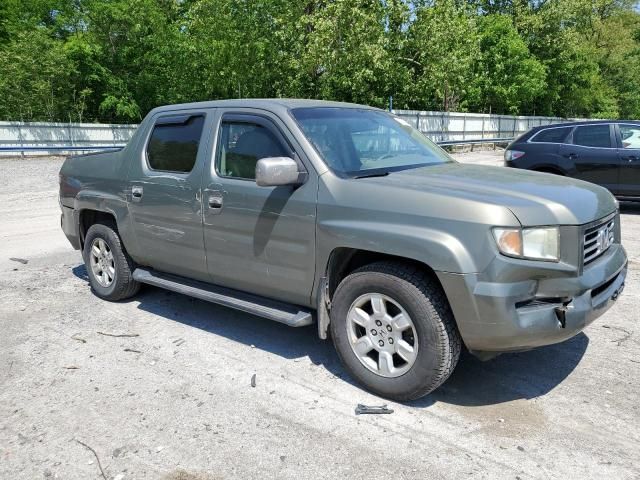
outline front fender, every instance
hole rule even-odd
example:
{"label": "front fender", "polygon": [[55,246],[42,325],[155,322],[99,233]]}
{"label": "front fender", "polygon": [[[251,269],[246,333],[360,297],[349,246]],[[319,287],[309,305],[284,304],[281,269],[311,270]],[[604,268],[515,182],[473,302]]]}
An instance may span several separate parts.
{"label": "front fender", "polygon": [[[318,245],[322,247],[322,251],[319,256],[321,265],[326,266],[330,254],[333,249],[341,247],[358,249],[415,260],[427,264],[435,271],[462,272],[476,272],[482,270],[486,265],[479,265],[477,261],[457,237],[449,233],[437,229],[424,226],[403,225],[391,224],[379,222],[350,220],[328,220],[319,222],[318,227]],[[486,263],[486,258],[480,263]]]}

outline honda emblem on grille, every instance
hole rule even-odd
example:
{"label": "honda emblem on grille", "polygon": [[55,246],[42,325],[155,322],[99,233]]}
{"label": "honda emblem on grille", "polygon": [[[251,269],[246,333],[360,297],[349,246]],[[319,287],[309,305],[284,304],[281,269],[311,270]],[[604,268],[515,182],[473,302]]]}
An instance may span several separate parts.
{"label": "honda emblem on grille", "polygon": [[610,235],[609,228],[606,226],[598,230],[597,238],[598,252],[602,252],[609,248],[613,240]]}
{"label": "honda emblem on grille", "polygon": [[584,248],[583,259],[585,265],[596,259],[611,247],[615,240],[615,220],[609,220],[608,223],[594,227],[586,231],[584,238]]}

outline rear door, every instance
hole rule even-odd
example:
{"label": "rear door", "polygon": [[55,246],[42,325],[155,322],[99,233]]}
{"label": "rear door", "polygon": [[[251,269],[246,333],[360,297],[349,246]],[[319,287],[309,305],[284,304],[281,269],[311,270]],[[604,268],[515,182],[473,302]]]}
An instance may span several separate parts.
{"label": "rear door", "polygon": [[518,168],[522,168],[554,172],[567,172],[567,161],[561,155],[561,145],[567,138],[574,128],[570,126],[552,126],[542,129],[535,133],[527,140],[516,143],[510,148],[518,153],[513,154],[511,163]]}
{"label": "rear door", "polygon": [[573,177],[604,186],[614,193],[618,191],[618,181],[620,162],[616,147],[614,126],[610,124],[577,125],[568,139],[568,143],[563,144],[561,148],[561,155],[574,166]]}
{"label": "rear door", "polygon": [[[213,283],[305,306],[309,303],[315,275],[315,233],[318,178],[300,146],[281,120],[275,114],[247,109],[221,109],[217,120],[215,149],[211,164],[203,178],[204,234],[209,272]],[[276,156],[292,157],[309,173],[307,181],[299,186],[261,187],[255,183],[255,166],[258,159]]]}
{"label": "rear door", "polygon": [[640,197],[640,125],[628,124],[621,123],[617,125],[618,152],[620,163],[619,186],[618,194],[621,196]]}
{"label": "rear door", "polygon": [[128,195],[128,205],[142,263],[161,271],[203,280],[208,280],[205,256],[202,221],[201,183],[203,167],[206,161],[207,140],[209,136],[203,134],[207,120],[207,112],[203,111],[160,112],[154,119],[142,146],[140,158],[133,159],[129,175]]}

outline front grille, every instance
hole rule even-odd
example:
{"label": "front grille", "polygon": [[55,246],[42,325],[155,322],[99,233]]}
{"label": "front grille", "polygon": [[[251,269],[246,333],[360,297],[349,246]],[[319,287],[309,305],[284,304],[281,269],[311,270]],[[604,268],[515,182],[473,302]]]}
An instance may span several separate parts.
{"label": "front grille", "polygon": [[615,224],[615,218],[603,223],[587,229],[584,236],[583,265],[587,265],[595,260],[605,252],[613,244],[615,236],[614,230]]}

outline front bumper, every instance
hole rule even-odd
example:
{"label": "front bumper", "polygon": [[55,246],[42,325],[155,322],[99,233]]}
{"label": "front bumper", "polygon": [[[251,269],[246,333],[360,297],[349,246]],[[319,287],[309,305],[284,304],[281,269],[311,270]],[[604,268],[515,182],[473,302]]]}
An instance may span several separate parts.
{"label": "front bumper", "polygon": [[518,351],[560,342],[574,336],[610,308],[623,290],[627,272],[627,255],[621,244],[614,244],[599,259],[588,266],[580,276],[560,276],[552,270],[545,275],[543,270],[539,270],[527,280],[504,283],[489,282],[480,274],[458,274],[439,272],[438,276],[447,294],[463,340],[471,351],[488,352]]}

